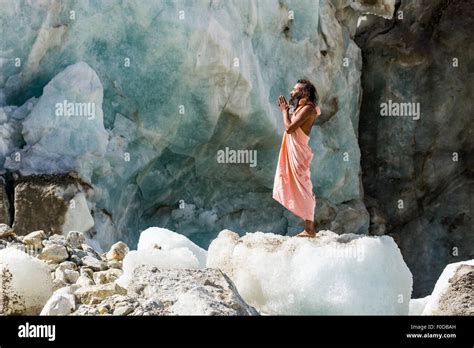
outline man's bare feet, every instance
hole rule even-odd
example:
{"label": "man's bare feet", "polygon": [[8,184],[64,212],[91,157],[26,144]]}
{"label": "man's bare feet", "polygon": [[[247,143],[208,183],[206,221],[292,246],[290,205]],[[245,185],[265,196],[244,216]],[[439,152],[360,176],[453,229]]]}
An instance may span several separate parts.
{"label": "man's bare feet", "polygon": [[315,231],[314,233],[313,231],[312,233],[305,230],[295,236],[300,237],[314,238],[316,235]]}
{"label": "man's bare feet", "polygon": [[304,223],[305,224],[304,229],[302,232],[296,235],[298,237],[303,237],[314,238],[316,235],[315,231],[316,227],[313,221],[309,220],[305,220]]}

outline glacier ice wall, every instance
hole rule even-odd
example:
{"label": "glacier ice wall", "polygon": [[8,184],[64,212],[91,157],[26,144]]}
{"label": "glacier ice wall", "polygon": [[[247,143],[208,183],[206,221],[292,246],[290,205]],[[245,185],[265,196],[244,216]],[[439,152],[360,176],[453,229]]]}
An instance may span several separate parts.
{"label": "glacier ice wall", "polygon": [[[315,154],[312,164],[312,179],[318,202],[316,216],[326,202],[335,205],[361,199],[360,154],[357,142],[360,96],[361,53],[352,39],[360,11],[371,11],[366,1],[212,1],[49,1],[21,2],[4,0],[0,15],[2,34],[0,63],[0,170],[27,174],[75,171],[94,188],[87,196],[95,221],[92,233],[107,246],[119,238],[133,245],[138,238],[138,232],[150,226],[163,226],[185,234],[204,247],[225,227],[241,233],[256,230],[287,234],[294,218],[270,197],[283,130],[282,118],[274,100],[281,94],[287,95],[298,78],[308,78],[314,82],[320,95],[323,113],[313,128],[310,144]],[[66,100],[75,103],[93,103],[97,115],[94,119],[67,117],[58,120],[53,108]],[[224,148],[257,151],[257,166],[252,167],[247,163],[217,163],[216,153]],[[393,4],[393,0],[373,1],[377,13],[387,4]]]}

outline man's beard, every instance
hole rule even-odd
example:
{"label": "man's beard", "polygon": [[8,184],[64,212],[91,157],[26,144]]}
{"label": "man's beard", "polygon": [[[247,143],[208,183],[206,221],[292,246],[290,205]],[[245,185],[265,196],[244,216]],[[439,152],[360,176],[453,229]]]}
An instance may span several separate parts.
{"label": "man's beard", "polygon": [[293,107],[293,111],[294,110],[299,106],[299,101],[300,101],[302,97],[302,93],[300,92],[296,92],[289,100],[289,105]]}

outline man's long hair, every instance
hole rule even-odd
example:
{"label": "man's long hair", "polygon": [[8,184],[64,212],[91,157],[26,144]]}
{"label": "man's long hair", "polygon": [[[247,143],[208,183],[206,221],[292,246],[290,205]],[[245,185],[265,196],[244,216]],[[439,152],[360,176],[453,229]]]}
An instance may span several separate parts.
{"label": "man's long hair", "polygon": [[315,86],[308,80],[304,79],[301,79],[296,82],[300,84],[301,84],[301,89],[304,93],[308,100],[318,105],[319,101],[319,97]]}

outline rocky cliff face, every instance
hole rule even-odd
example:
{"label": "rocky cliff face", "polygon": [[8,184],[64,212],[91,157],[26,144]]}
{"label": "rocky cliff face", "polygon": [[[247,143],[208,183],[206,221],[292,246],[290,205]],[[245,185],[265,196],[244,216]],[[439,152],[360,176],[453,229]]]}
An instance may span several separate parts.
{"label": "rocky cliff face", "polygon": [[[472,156],[474,141],[472,86],[474,46],[471,38],[474,27],[474,7],[471,1],[437,1],[397,1],[393,20],[370,16],[361,23],[356,40],[363,53],[363,96],[360,114],[359,139],[366,205],[371,215],[371,234],[389,234],[395,238],[407,263],[414,275],[414,297],[428,295],[446,264],[474,258],[473,210],[474,180],[474,164]],[[413,111],[403,116],[395,116],[398,106],[400,114],[411,106]],[[386,111],[393,116],[382,116]],[[415,113],[419,106],[419,116]]]}

